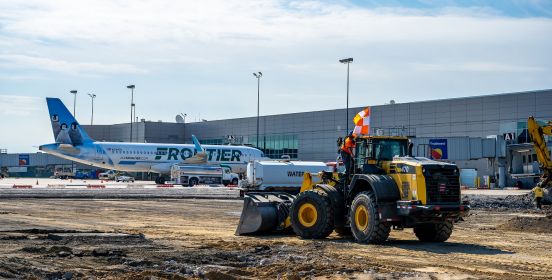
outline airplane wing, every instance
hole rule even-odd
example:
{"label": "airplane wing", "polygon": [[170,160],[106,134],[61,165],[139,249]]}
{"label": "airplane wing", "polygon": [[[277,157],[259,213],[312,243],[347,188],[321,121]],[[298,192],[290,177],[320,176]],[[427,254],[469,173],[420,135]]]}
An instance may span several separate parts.
{"label": "airplane wing", "polygon": [[188,158],[180,163],[191,164],[207,164],[207,154],[205,150],[201,145],[197,138],[193,134],[192,136],[192,140],[194,144],[196,152],[196,154],[189,158]]}

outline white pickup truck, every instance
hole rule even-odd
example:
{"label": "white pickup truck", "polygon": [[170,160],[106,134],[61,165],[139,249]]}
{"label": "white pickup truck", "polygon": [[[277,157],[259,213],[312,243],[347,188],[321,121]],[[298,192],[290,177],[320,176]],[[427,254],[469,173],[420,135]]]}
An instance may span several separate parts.
{"label": "white pickup truck", "polygon": [[115,180],[118,175],[119,177],[119,172],[115,170],[108,170],[110,171],[99,173],[98,175],[98,179],[105,180]]}

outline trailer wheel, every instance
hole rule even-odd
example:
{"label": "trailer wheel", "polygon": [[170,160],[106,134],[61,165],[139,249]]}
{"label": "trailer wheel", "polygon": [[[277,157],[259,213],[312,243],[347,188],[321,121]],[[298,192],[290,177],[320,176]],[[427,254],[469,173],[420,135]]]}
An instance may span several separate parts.
{"label": "trailer wheel", "polygon": [[385,242],[389,235],[391,227],[381,222],[377,210],[374,194],[368,190],[364,192],[360,192],[354,199],[351,205],[349,214],[350,220],[351,231],[356,241],[360,243],[368,243],[377,244]]}
{"label": "trailer wheel", "polygon": [[189,187],[193,187],[193,186],[198,184],[198,179],[196,178],[190,178],[188,182]]}
{"label": "trailer wheel", "polygon": [[292,228],[297,235],[305,239],[321,239],[327,237],[334,229],[334,224],[333,211],[330,200],[326,192],[320,189],[316,189],[303,192],[298,195],[291,206],[291,216],[290,214]]}
{"label": "trailer wheel", "polygon": [[444,222],[440,223],[424,224],[414,227],[414,232],[418,239],[423,242],[443,242],[449,239],[451,235],[453,230],[453,226],[452,222]]}

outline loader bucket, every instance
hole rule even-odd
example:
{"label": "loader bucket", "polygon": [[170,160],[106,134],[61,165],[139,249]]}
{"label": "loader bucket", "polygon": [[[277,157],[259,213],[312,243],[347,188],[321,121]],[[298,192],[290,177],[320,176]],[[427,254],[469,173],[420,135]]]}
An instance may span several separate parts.
{"label": "loader bucket", "polygon": [[277,231],[282,231],[286,228],[285,221],[289,215],[291,204],[295,197],[292,195],[285,193],[248,193],[244,195],[244,204],[239,223],[235,233],[237,235],[250,235],[260,233],[267,233]]}

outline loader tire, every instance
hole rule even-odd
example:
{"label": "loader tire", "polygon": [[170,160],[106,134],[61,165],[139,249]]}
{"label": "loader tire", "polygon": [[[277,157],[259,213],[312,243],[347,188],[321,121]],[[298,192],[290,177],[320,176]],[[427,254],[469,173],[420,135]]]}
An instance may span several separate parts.
{"label": "loader tire", "polygon": [[326,192],[319,189],[315,189],[300,193],[294,201],[291,207],[291,216],[290,214],[292,228],[297,235],[304,239],[321,239],[326,237],[332,233],[334,229],[334,218],[330,200]]}
{"label": "loader tire", "polygon": [[423,242],[443,242],[449,239],[451,235],[453,230],[453,226],[452,222],[444,222],[440,223],[424,224],[414,227],[414,232],[418,239]]}
{"label": "loader tire", "polygon": [[373,193],[369,191],[364,191],[357,194],[352,203],[350,209],[350,225],[352,234],[356,241],[360,243],[364,243],[379,244],[385,242],[389,236],[391,228],[391,226],[381,222],[377,210],[375,197]]}
{"label": "loader tire", "polygon": [[345,228],[347,224],[345,216],[345,206],[343,194],[340,190],[337,189],[333,186],[325,184],[317,184],[313,189],[319,189],[325,192],[329,197],[334,217],[334,226],[337,233],[341,232],[345,233],[348,230],[348,235],[350,235],[350,229],[342,229],[340,228]]}

